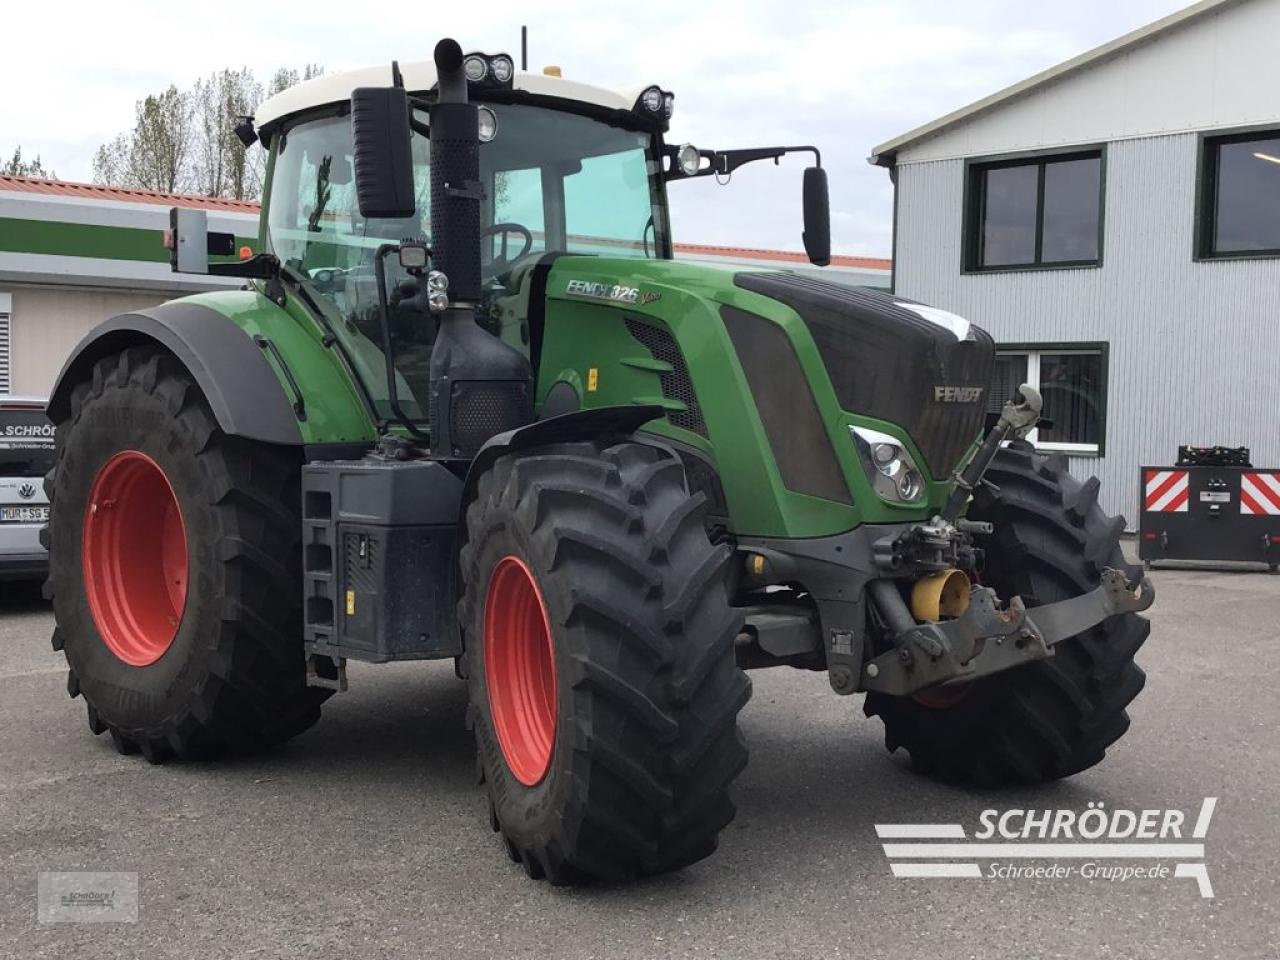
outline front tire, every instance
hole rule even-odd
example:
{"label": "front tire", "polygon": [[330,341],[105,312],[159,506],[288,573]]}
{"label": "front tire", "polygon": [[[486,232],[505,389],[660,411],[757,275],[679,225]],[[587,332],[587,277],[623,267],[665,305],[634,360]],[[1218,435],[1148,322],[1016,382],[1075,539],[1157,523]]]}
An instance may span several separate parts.
{"label": "front tire", "polygon": [[[1082,634],[1057,643],[1054,656],[960,686],[934,688],[908,698],[868,692],[863,712],[883,719],[887,749],[906,748],[916,769],[943,780],[990,786],[1011,783],[1031,784],[1066,777],[1095,765],[1130,726],[1126,707],[1142,689],[1146,678],[1133,658],[1149,634],[1150,622],[1135,613],[1115,615]],[[1103,567],[1126,570],[1131,578],[1140,571],[1126,562],[1119,545],[1124,518],[1106,516],[1097,504],[1098,479],[1081,483],[1067,472],[1064,460],[1035,453],[1030,445],[1020,441],[1000,451],[986,476],[997,489],[981,486],[967,516],[996,525],[992,536],[977,539],[987,558],[981,579],[1003,599],[1021,595],[1028,609],[1087,593],[1098,585]]]}
{"label": "front tire", "polygon": [[703,497],[689,495],[680,461],[665,449],[629,442],[604,449],[580,442],[504,456],[481,479],[467,514],[467,541],[460,555],[465,586],[459,614],[466,633],[465,669],[481,774],[487,785],[492,825],[530,876],[564,884],[596,878],[627,879],[682,867],[709,855],[735,812],[727,788],[746,764],[746,750],[735,719],[750,695],[750,682],[736,664],[732,648],[741,620],[730,606],[726,581],[729,550],[711,545],[703,528]]}
{"label": "front tire", "polygon": [[73,388],[70,419],[57,424],[57,462],[45,482],[52,509],[45,537],[50,553],[49,591],[55,612],[54,648],[63,650],[69,666],[68,692],[85,697],[89,725],[93,733],[109,732],[120,753],[141,752],[150,760],[252,750],[279,742],[313,725],[327,691],[306,687],[301,624],[299,484],[300,460],[293,451],[223,435],[189,373],[170,355],[153,348],[131,348],[97,362],[91,379]]}

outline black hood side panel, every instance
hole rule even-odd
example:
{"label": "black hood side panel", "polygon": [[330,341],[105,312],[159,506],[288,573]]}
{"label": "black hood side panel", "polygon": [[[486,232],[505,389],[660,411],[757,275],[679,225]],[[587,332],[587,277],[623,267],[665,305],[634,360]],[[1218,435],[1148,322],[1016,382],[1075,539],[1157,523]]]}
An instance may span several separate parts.
{"label": "black hood side panel", "polygon": [[[934,479],[946,479],[981,431],[994,359],[994,343],[989,333],[971,325],[968,339],[958,341],[952,332],[903,306],[912,302],[887,293],[786,273],[737,273],[735,285],[786,304],[804,320],[822,358],[842,409],[903,426],[920,450]],[[975,400],[937,399],[936,387],[981,388]]]}

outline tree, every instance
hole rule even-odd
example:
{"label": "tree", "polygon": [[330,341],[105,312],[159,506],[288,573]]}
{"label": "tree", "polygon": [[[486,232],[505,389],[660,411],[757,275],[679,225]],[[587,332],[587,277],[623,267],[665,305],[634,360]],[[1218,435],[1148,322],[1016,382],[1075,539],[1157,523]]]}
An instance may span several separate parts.
{"label": "tree", "polygon": [[[188,91],[175,87],[137,102],[134,127],[98,148],[93,161],[93,179],[98,183],[167,192],[194,191],[205,195],[254,200],[260,195],[264,158],[260,146],[245,148],[233,131],[240,118],[252,115],[263,97],[264,87],[247,67],[237,70],[225,69],[200,80]],[[301,69],[279,68],[264,89],[268,96],[323,74],[323,67],[309,63]]]}
{"label": "tree", "polygon": [[267,96],[272,96],[299,83],[321,76],[324,72],[323,66],[316,64],[306,64],[300,73],[297,69],[283,67],[278,69],[273,75],[267,87]]}
{"label": "tree", "polygon": [[247,151],[234,133],[234,127],[241,117],[252,115],[261,97],[262,88],[247,67],[237,71],[223,70],[197,82],[193,95],[196,117],[194,126],[196,141],[193,158],[197,190],[206,195],[250,200],[258,195],[259,179]]}
{"label": "tree", "polygon": [[95,182],[168,193],[189,189],[194,179],[192,168],[193,114],[191,95],[172,85],[162,93],[149,96],[136,104],[134,128],[99,148],[93,162]]}
{"label": "tree", "polygon": [[0,175],[48,179],[57,179],[56,173],[44,167],[38,154],[32,161],[24,161],[22,154],[22,149],[20,145],[15,148],[13,156],[10,160],[0,165]]}

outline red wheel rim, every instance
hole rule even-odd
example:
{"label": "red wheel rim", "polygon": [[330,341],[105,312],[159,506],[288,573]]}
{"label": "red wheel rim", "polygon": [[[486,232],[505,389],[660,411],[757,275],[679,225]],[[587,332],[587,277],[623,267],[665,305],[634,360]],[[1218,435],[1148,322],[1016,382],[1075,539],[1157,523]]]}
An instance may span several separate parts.
{"label": "red wheel rim", "polygon": [[92,485],[83,525],[82,544],[83,577],[89,607],[100,636],[115,656],[129,665],[142,667],[154,663],[168,650],[178,629],[186,603],[188,575],[186,530],[177,498],[164,472],[151,457],[133,449],[113,455],[100,469]]}
{"label": "red wheel rim", "polygon": [[934,709],[947,709],[957,704],[967,697],[972,687],[970,681],[951,685],[942,685],[917,692],[912,695],[915,700],[925,706]]}
{"label": "red wheel rim", "polygon": [[495,731],[506,762],[515,778],[526,786],[534,786],[545,777],[552,756],[556,727],[556,678],[552,635],[543,599],[529,567],[516,556],[506,556],[496,565],[490,578],[486,599],[484,627],[484,655],[487,689]]}

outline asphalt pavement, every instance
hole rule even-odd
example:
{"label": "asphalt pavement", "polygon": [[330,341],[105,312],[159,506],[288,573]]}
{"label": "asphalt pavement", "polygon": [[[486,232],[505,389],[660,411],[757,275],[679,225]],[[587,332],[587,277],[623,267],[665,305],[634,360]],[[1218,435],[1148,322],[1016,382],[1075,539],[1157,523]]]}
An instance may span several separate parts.
{"label": "asphalt pavement", "polygon": [[[89,734],[83,701],[67,698],[63,658],[50,650],[51,613],[32,593],[9,594],[0,606],[0,932],[0,957],[191,958],[459,957],[616,958],[698,957],[1259,958],[1280,958],[1280,665],[1280,575],[1158,570],[1152,636],[1140,656],[1149,684],[1131,710],[1134,727],[1099,766],[1060,784],[982,793],[933,784],[884,751],[879,723],[861,716],[861,697],[836,697],[822,675],[785,669],[753,673],[754,695],[741,720],[753,754],[736,790],[739,812],[715,856],[679,873],[630,885],[559,889],[526,879],[490,830],[463,719],[466,693],[448,663],[351,667],[351,690],[330,700],[320,725],[270,754],[215,763],[151,764],[115,753],[108,738]],[[1202,898],[1194,879],[903,879],[894,877],[874,828],[877,823],[961,823],[972,837],[984,809],[1179,808],[1193,821],[1205,797],[1219,798],[1203,847],[1214,898]],[[139,875],[138,923],[38,923],[36,878],[41,871],[126,871]]]}

